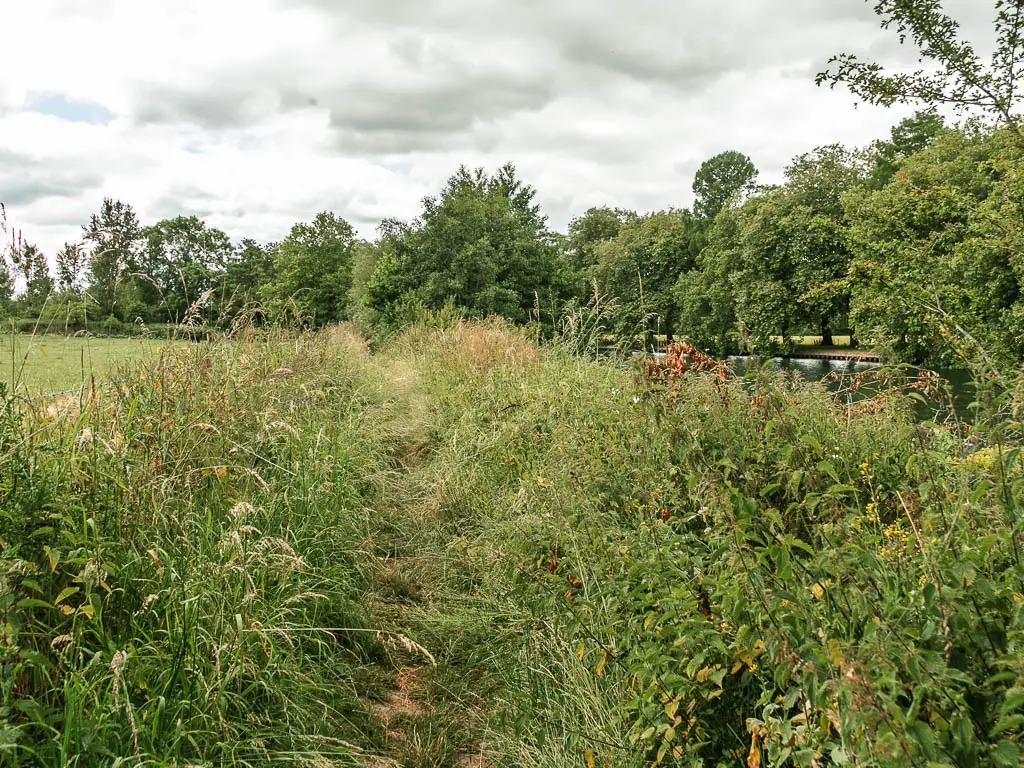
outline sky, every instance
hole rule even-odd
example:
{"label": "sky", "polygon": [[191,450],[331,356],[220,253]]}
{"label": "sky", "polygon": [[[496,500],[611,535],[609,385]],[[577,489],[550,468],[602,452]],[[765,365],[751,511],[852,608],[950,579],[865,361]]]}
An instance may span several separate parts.
{"label": "sky", "polygon": [[[730,148],[751,156],[766,183],[779,181],[791,157],[833,141],[860,147],[887,135],[890,127],[913,110],[858,106],[851,93],[815,86],[814,77],[833,53],[859,53],[896,68],[912,68],[917,60],[878,21],[866,0],[178,0],[174,3],[131,0],[28,0],[4,5],[0,68],[0,195],[12,224],[51,255],[66,241],[73,241],[106,195],[132,203],[144,224],[179,215],[197,215],[237,239],[280,240],[294,223],[331,209],[371,239],[383,217],[413,218],[460,164],[495,169],[506,162],[514,163],[557,231],[593,205],[610,205],[642,211],[691,205],[693,176],[703,160]],[[992,0],[947,0],[945,6],[983,50],[991,33]]]}

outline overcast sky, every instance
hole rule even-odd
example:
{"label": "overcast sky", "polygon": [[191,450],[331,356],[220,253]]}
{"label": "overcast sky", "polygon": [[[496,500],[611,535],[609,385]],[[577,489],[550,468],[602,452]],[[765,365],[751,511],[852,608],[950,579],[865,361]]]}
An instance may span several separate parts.
{"label": "overcast sky", "polygon": [[[817,88],[812,80],[830,54],[857,51],[904,68],[915,62],[878,23],[865,0],[175,0],[20,0],[3,6],[4,39],[0,47],[0,196],[12,221],[49,254],[72,238],[106,195],[134,204],[144,223],[180,214],[196,214],[236,238],[278,239],[295,223],[328,208],[347,219],[369,238],[383,217],[414,218],[424,196],[435,193],[460,163],[492,169],[510,160],[530,184],[556,230],[593,205],[607,204],[639,210],[690,205],[693,176],[701,161],[727,148],[752,156],[765,181],[777,181],[792,156],[829,142],[866,145],[909,112],[860,106],[847,91]],[[993,14],[991,0],[947,0],[947,8],[985,48]]]}

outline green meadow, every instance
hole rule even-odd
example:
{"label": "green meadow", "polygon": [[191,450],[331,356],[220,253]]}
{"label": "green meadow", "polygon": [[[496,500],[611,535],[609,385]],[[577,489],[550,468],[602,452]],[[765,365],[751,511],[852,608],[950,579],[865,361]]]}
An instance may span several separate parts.
{"label": "green meadow", "polygon": [[133,338],[109,338],[53,336],[38,336],[18,334],[0,335],[0,380],[20,393],[33,396],[42,393],[60,392],[85,385],[93,381],[101,382],[116,374],[118,367],[129,361],[151,357],[168,346],[168,341]]}

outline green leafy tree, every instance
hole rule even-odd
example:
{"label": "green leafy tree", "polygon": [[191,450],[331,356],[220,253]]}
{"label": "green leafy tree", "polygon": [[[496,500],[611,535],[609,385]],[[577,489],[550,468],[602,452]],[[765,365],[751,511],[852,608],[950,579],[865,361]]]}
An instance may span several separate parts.
{"label": "green leafy tree", "polygon": [[226,315],[230,316],[245,307],[258,302],[265,286],[270,282],[273,271],[274,254],[277,249],[277,244],[261,244],[250,238],[245,238],[239,242],[233,251],[220,278],[220,302]]}
{"label": "green leafy tree", "polygon": [[10,305],[14,292],[14,277],[11,269],[2,253],[0,253],[0,312],[5,313],[9,310]]}
{"label": "green leafy tree", "polygon": [[[83,227],[83,239],[90,246],[88,291],[100,314],[106,316],[113,314],[119,297],[127,299],[127,293],[133,289],[132,281],[125,281],[125,277],[137,272],[142,241],[142,234],[138,218],[130,205],[105,197],[99,213],[91,216],[89,224]],[[128,316],[127,307],[123,307],[121,320]]]}
{"label": "green leafy tree", "polygon": [[346,318],[348,292],[351,286],[352,255],[355,242],[354,230],[348,222],[330,212],[320,212],[312,222],[296,224],[285,239],[273,250],[271,275],[258,291],[268,310],[279,314],[290,309],[298,312],[303,321],[324,324]]}
{"label": "green leafy tree", "polygon": [[87,264],[87,255],[81,244],[66,242],[56,255],[55,260],[56,284],[59,290],[63,292],[74,292],[78,290]]}
{"label": "green leafy tree", "polygon": [[739,336],[746,347],[755,352],[775,351],[774,336],[782,336],[784,349],[791,334],[805,323],[804,309],[799,302],[798,278],[805,259],[811,218],[807,209],[794,204],[793,198],[782,188],[777,188],[762,196],[749,200],[738,212],[739,222],[737,264],[728,277],[732,285]]}
{"label": "green leafy tree", "polygon": [[581,216],[573,219],[569,224],[567,236],[563,243],[564,260],[570,273],[576,297],[582,301],[588,300],[592,294],[593,270],[597,262],[597,249],[600,244],[616,238],[624,224],[637,216],[634,212],[606,207],[594,207],[589,209]]}
{"label": "green leafy tree", "polygon": [[352,271],[351,284],[347,298],[347,302],[350,318],[365,331],[371,331],[378,322],[377,312],[370,306],[370,284],[381,256],[381,248],[377,244],[361,241],[355,244],[352,257]]}
{"label": "green leafy tree", "polygon": [[1021,213],[1024,208],[1024,180],[1020,171],[1024,152],[1010,129],[946,131],[928,147],[903,161],[899,174],[881,190],[863,189],[850,194],[845,203],[854,258],[852,272],[852,311],[857,325],[873,344],[888,350],[895,359],[948,365],[966,360],[987,360],[990,364],[1013,365],[1024,356],[1024,291],[1024,270]]}
{"label": "green leafy tree", "polygon": [[15,287],[15,262],[20,254],[23,244],[20,232],[11,228],[8,223],[7,213],[5,205],[0,201],[0,312],[6,314],[11,310]]}
{"label": "green leafy tree", "polygon": [[[991,369],[1000,357],[1005,362],[1020,359],[1018,317],[1012,310],[1020,287],[1015,275],[1014,241],[1020,224],[1016,162],[1008,143],[1024,149],[1024,133],[1019,116],[1021,66],[1024,62],[1024,4],[1017,0],[998,0],[995,4],[995,50],[988,63],[960,36],[958,24],[944,12],[939,0],[881,0],[874,6],[885,28],[895,28],[902,42],[912,40],[929,66],[913,72],[888,73],[878,64],[845,53],[830,60],[831,68],[817,75],[818,84],[844,84],[856,95],[874,104],[919,103],[929,106],[946,105],[990,119],[1003,127],[988,141],[969,136],[967,142],[948,136],[903,162],[896,178],[875,194],[852,196],[848,213],[856,221],[851,230],[858,252],[855,268],[854,312],[898,358],[922,360],[969,360]],[[974,157],[982,146],[992,152],[980,168],[961,162]],[[955,147],[963,154],[959,159],[940,155]],[[929,151],[940,144],[939,154]]]}
{"label": "green leafy tree", "polygon": [[33,244],[26,244],[18,251],[14,264],[25,285],[25,291],[20,300],[22,311],[27,315],[33,315],[39,312],[54,290],[54,282],[49,272],[48,264],[45,255]]}
{"label": "green leafy tree", "polygon": [[912,116],[903,120],[893,128],[889,139],[875,142],[870,149],[870,153],[873,166],[869,173],[868,184],[875,189],[880,189],[892,179],[904,159],[925,148],[938,136],[945,126],[944,118],[934,109],[920,110]]}
{"label": "green leafy tree", "polygon": [[838,145],[830,145],[797,157],[786,170],[786,185],[763,191],[740,206],[722,210],[706,234],[707,242],[693,269],[687,269],[675,284],[674,297],[678,307],[680,333],[701,347],[719,354],[742,350],[769,351],[778,348],[774,337],[781,336],[787,349],[789,334],[811,330],[822,335],[825,344],[831,344],[833,329],[847,323],[850,290],[847,279],[851,255],[845,244],[843,194],[864,181],[865,164],[859,155]]}
{"label": "green leafy tree", "polygon": [[651,332],[659,329],[671,339],[676,331],[677,305],[673,291],[680,274],[693,268],[695,257],[691,249],[692,216],[684,210],[669,210],[632,218],[623,224],[615,238],[601,242],[595,248],[596,263],[592,272],[602,293],[619,301],[621,308],[619,333],[642,327]]}
{"label": "green leafy tree", "polygon": [[674,288],[674,296],[677,307],[678,334],[703,350],[719,357],[742,350],[744,346],[736,317],[735,279],[741,268],[742,228],[745,216],[740,208],[728,208],[719,213],[707,233],[707,242],[697,258],[692,269],[682,272]]}
{"label": "green leafy tree", "polygon": [[793,296],[798,298],[803,309],[801,323],[821,336],[825,345],[833,344],[832,330],[848,323],[850,291],[847,279],[852,258],[846,244],[843,196],[851,190],[865,183],[869,167],[863,156],[835,143],[796,157],[786,170],[785,205],[778,223],[788,234],[794,266],[791,288]]}
{"label": "green leafy tree", "polygon": [[891,73],[875,62],[865,61],[853,54],[841,54],[829,60],[830,68],[816,75],[818,84],[845,85],[857,96],[869,103],[889,106],[899,103],[922,104],[926,106],[949,105],[961,111],[980,112],[1005,125],[1015,139],[1024,146],[1024,132],[1018,115],[1021,70],[1024,65],[1024,7],[1019,0],[995,0],[996,48],[988,64],[971,44],[961,39],[958,23],[943,11],[940,0],[880,0],[873,6],[885,29],[895,29],[901,43],[911,40],[928,66],[913,72]]}
{"label": "green leafy tree", "polygon": [[605,206],[589,208],[583,215],[572,220],[568,228],[568,236],[565,243],[565,249],[569,262],[575,269],[583,271],[592,267],[597,263],[596,250],[598,244],[616,238],[624,224],[638,217],[634,212]]}
{"label": "green leafy tree", "polygon": [[213,294],[232,253],[232,247],[228,236],[220,230],[209,226],[197,217],[178,216],[144,228],[141,233],[145,243],[140,256],[138,283],[139,293],[146,305],[152,308],[147,319],[158,320],[160,315],[173,322],[180,322],[192,308],[197,313],[212,303]]}
{"label": "green leafy tree", "polygon": [[394,310],[408,302],[439,310],[449,303],[473,316],[501,315],[518,322],[526,322],[537,308],[554,313],[566,291],[567,277],[559,261],[559,249],[535,201],[535,190],[518,179],[513,165],[505,165],[492,177],[482,169],[471,171],[462,166],[449,180],[439,196],[425,199],[422,216],[410,224],[387,220],[382,226],[382,253],[368,286],[369,305],[392,322],[400,321]]}
{"label": "green leafy tree", "polygon": [[696,174],[693,186],[695,197],[694,212],[698,218],[711,222],[725,206],[742,195],[753,191],[759,173],[750,158],[739,152],[730,150],[719,154],[705,161]]}

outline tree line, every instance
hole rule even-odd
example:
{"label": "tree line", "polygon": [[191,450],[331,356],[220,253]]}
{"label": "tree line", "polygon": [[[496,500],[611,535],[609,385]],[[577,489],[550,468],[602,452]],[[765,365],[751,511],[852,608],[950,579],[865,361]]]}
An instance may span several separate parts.
{"label": "tree line", "polygon": [[[883,23],[916,45],[936,70],[889,76],[876,64],[838,55],[818,83],[842,84],[873,104],[918,103],[925,107],[868,147],[821,146],[791,160],[781,184],[761,185],[752,160],[738,151],[726,151],[704,162],[693,181],[693,207],[642,213],[610,207],[593,208],[570,222],[566,233],[552,231],[533,190],[509,164],[492,173],[460,167],[413,221],[385,220],[372,241],[359,238],[350,224],[329,211],[296,226],[278,243],[231,242],[227,235],[192,215],[143,226],[130,204],[108,198],[82,229],[81,242],[67,243],[53,258],[53,270],[40,250],[13,237],[0,266],[0,305],[7,314],[73,327],[97,319],[111,326],[139,322],[228,324],[243,311],[258,319],[287,316],[312,325],[353,320],[370,329],[397,328],[424,311],[450,307],[471,317],[497,315],[554,330],[566,308],[600,304],[616,308],[610,334],[641,339],[684,337],[714,354],[788,352],[794,335],[816,335],[829,345],[838,333],[902,361],[942,364],[972,356],[1013,363],[1024,359],[1024,267],[1019,239],[1024,216],[1024,188],[1020,172],[1024,132],[1016,117],[1018,70],[1023,63],[1024,16],[1020,3],[996,2],[997,52],[986,66],[934,0],[879,1],[875,8]],[[969,109],[975,116],[949,126],[934,105]]]}
{"label": "tree line", "polygon": [[194,216],[180,216],[143,226],[130,204],[108,198],[82,229],[81,242],[66,244],[50,261],[31,243],[12,242],[0,271],[0,299],[8,315],[35,319],[45,326],[185,322],[224,326],[245,310],[263,318],[288,316],[313,325],[354,319],[368,328],[395,328],[422,311],[450,306],[471,317],[495,315],[552,327],[568,304],[615,303],[615,333],[683,337],[716,354],[785,351],[793,334],[818,334],[826,345],[840,332],[902,360],[946,363],[958,356],[964,337],[948,333],[944,320],[953,318],[991,353],[1016,360],[1024,357],[1024,305],[1018,222],[1024,207],[1024,191],[1018,170],[1022,150],[1005,129],[974,122],[947,128],[936,111],[923,111],[896,126],[888,138],[860,151],[830,144],[793,159],[781,185],[758,186],[758,172],[748,157],[732,150],[706,160],[694,178],[694,207],[644,213],[599,206],[572,220],[565,234],[552,231],[535,200],[536,193],[508,164],[493,174],[461,167],[414,221],[383,221],[375,241],[360,239],[351,225],[330,211],[297,225],[278,243],[232,242],[225,233]]}

